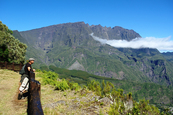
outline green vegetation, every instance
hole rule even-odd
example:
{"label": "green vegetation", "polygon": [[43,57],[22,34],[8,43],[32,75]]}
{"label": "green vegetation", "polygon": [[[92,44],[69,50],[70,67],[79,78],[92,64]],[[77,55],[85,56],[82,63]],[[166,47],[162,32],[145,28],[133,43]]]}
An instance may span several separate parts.
{"label": "green vegetation", "polygon": [[[66,80],[64,79],[60,80],[62,81],[57,81],[56,86],[56,88],[55,89],[64,91],[65,90],[69,89],[70,88]],[[73,89],[72,87],[71,89]]]}
{"label": "green vegetation", "polygon": [[[44,70],[43,73],[45,73],[40,75],[42,78],[42,84],[44,85],[49,84],[55,86],[57,84],[58,74],[53,72],[49,71],[48,72]],[[37,69],[37,71],[38,71],[38,70]]]}
{"label": "green vegetation", "polygon": [[139,103],[135,102],[134,105],[133,109],[132,110],[132,114],[134,114],[138,115],[139,113],[143,115],[151,114],[152,115],[156,114],[156,115],[160,114],[160,112],[158,108],[153,105],[149,105],[149,101],[147,101],[143,99],[144,100],[140,100]]}
{"label": "green vegetation", "polygon": [[164,58],[168,60],[168,61],[173,63],[173,52],[166,52],[161,54],[165,57]]}
{"label": "green vegetation", "polygon": [[79,83],[81,85],[86,85],[87,83],[88,82],[92,79],[105,80],[103,79],[108,80],[112,80],[112,78],[110,78],[102,77],[91,74],[88,73],[83,71],[77,70],[69,70],[62,68],[58,68],[54,66],[50,65],[49,68],[45,66],[42,68],[41,66],[42,70],[47,70],[51,69],[50,70],[59,74],[59,78],[62,78],[69,79],[69,81],[73,81]]}
{"label": "green vegetation", "polygon": [[[88,82],[87,86],[83,86],[83,89],[79,88],[78,89],[79,90],[88,89],[94,92],[95,92],[96,95],[103,97],[109,97],[112,101],[113,99],[113,105],[112,103],[108,112],[111,115],[119,115],[124,114],[131,115],[137,115],[141,114],[144,115],[149,114],[156,115],[161,114],[159,110],[156,106],[152,105],[150,105],[148,99],[147,101],[144,99],[137,102],[133,100],[132,93],[124,94],[123,91],[124,93],[123,89],[116,89],[112,83],[107,81],[106,83],[106,85],[104,79],[101,83],[97,81],[93,80],[89,81],[91,82]],[[39,76],[41,76],[43,84],[43,85],[48,84],[54,86],[56,90],[60,90],[63,91],[69,89],[77,89],[73,86],[78,87],[79,87],[77,83],[70,83],[69,85],[69,81],[64,79],[59,79],[58,76],[59,76],[57,73],[49,71],[42,71],[44,72],[39,71]],[[105,104],[102,102],[101,101],[100,106],[102,106]],[[169,113],[167,112],[162,112],[163,115],[166,113],[167,114]],[[109,96],[111,95],[112,97]]]}
{"label": "green vegetation", "polygon": [[[89,82],[87,86],[89,90],[90,90],[94,91],[96,95],[103,97],[109,97],[111,95],[114,102],[111,106],[109,111],[109,115],[121,115],[119,114],[138,115],[140,114],[145,115],[149,114],[153,115],[157,115],[161,113],[160,112],[158,108],[156,106],[152,105],[149,104],[149,100],[145,101],[147,100],[143,99],[138,102],[134,101],[132,97],[132,93],[130,91],[129,94],[123,94],[124,89],[118,89],[116,90],[111,82],[106,82],[106,86],[104,80],[102,82],[102,87],[101,89],[101,85],[98,81],[92,80],[93,81]],[[127,106],[126,107],[126,103],[131,103],[133,107],[129,110],[126,110]],[[162,114],[170,114],[167,112],[162,112]],[[104,103],[100,103],[101,105]],[[127,105],[130,106],[130,105],[131,104]]]}
{"label": "green vegetation", "polygon": [[[126,111],[123,103],[121,102],[120,102],[117,98],[116,103],[112,104],[110,108],[109,115],[123,115],[121,114],[125,115],[123,114],[130,115],[159,115],[160,113],[159,109],[153,105],[150,105],[149,102],[150,101],[142,100],[139,102],[137,102],[133,101],[133,108],[130,110]],[[164,112],[161,113],[164,114]],[[168,112],[167,114],[169,114]]]}
{"label": "green vegetation", "polygon": [[[63,78],[68,80],[68,81],[77,83],[82,87],[83,85],[87,85],[88,83],[93,84],[97,87],[98,87],[97,89],[101,89],[103,91],[99,92],[99,90],[97,92],[97,94],[106,94],[106,90],[115,90],[113,88],[109,83],[113,84],[114,88],[119,89],[123,89],[124,91],[122,92],[126,93],[131,92],[133,93],[133,99],[137,101],[139,101],[145,98],[146,100],[150,100],[150,104],[154,104],[158,106],[161,110],[162,106],[173,106],[172,104],[173,100],[173,87],[169,86],[169,87],[164,86],[153,83],[143,83],[133,82],[125,80],[120,80],[98,76],[82,71],[78,70],[69,70],[61,68],[58,68],[54,66],[50,66],[48,67],[44,66],[44,69],[49,70],[50,68],[50,70],[59,74],[59,78],[63,79]],[[102,88],[107,85],[108,86],[110,86],[110,89],[108,87],[104,89]],[[96,80],[98,82],[92,82],[92,80]],[[95,91],[97,90],[95,89],[94,89],[92,90]],[[101,85],[99,86],[98,84],[100,83]],[[103,81],[104,79],[104,83]],[[89,88],[91,89],[93,88]]]}
{"label": "green vegetation", "polygon": [[33,66],[35,68],[39,68],[41,66],[45,66],[46,64],[41,60],[44,60],[45,52],[40,49],[42,48],[36,47],[38,48],[33,47],[33,44],[28,43],[26,39],[22,37],[18,31],[16,30],[14,31],[13,32],[13,37],[14,35],[16,39],[23,43],[27,44],[27,48],[25,58],[25,60],[27,60],[32,57],[35,59],[35,62]]}
{"label": "green vegetation", "polygon": [[8,59],[9,53],[7,46],[5,44],[1,44],[3,45],[0,45],[0,60],[7,61],[5,62],[10,62],[10,61],[9,57]]}
{"label": "green vegetation", "polygon": [[18,40],[14,38],[12,34],[13,34],[13,31],[12,31],[5,25],[0,21],[0,61],[14,62],[17,63],[24,63],[25,61],[25,56],[26,48],[27,48],[26,44],[22,43]]}
{"label": "green vegetation", "polygon": [[42,81],[41,81],[43,85],[49,84],[50,85],[54,86],[55,88],[55,90],[61,90],[63,91],[69,89],[73,90],[77,90],[81,87],[77,84],[79,83],[73,83],[68,81],[64,79],[59,79],[58,75],[59,76],[57,73],[49,71],[45,71],[45,70],[42,72],[39,70],[36,71],[39,72],[39,75],[42,79]]}
{"label": "green vegetation", "polygon": [[88,89],[96,92],[97,95],[101,96],[101,93],[102,89],[101,91],[100,83],[97,81],[93,80],[87,84]]}

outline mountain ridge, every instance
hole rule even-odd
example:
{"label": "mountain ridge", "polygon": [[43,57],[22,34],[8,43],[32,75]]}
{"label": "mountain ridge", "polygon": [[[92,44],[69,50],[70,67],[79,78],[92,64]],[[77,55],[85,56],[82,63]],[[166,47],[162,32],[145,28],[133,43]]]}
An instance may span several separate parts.
{"label": "mountain ridge", "polygon": [[[172,79],[173,72],[170,68],[172,67],[172,64],[168,63],[161,53],[156,49],[144,48],[139,49],[123,48],[116,48],[109,45],[104,45],[99,42],[94,40],[90,35],[93,32],[95,36],[100,37],[104,39],[110,39],[125,40],[129,41],[136,38],[141,36],[133,30],[125,29],[121,27],[116,27],[110,28],[100,26],[102,25],[90,26],[81,21],[77,23],[68,23],[55,25],[32,30],[28,31],[19,32],[23,39],[27,40],[29,44],[30,51],[27,51],[27,57],[31,56],[35,58],[39,62],[35,67],[39,68],[42,65],[53,65],[57,67],[64,68],[68,68],[73,65],[77,61],[82,67],[83,65],[85,71],[93,74],[107,77],[120,79],[124,79],[132,81],[147,82],[152,82],[160,84],[169,85],[173,85],[173,77]],[[35,55],[31,50],[34,49]]]}

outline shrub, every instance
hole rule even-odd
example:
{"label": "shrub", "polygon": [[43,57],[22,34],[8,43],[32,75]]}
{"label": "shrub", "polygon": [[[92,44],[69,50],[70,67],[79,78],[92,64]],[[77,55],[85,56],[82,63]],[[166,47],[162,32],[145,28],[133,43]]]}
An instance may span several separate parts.
{"label": "shrub", "polygon": [[80,85],[79,87],[78,83],[70,83],[70,89],[72,90],[76,90],[77,92],[80,88]]}
{"label": "shrub", "polygon": [[102,101],[100,104],[101,106],[105,104],[103,103]]}
{"label": "shrub", "polygon": [[58,74],[54,72],[49,71],[45,71],[44,69],[43,73],[40,74],[40,75],[42,78],[42,84],[44,85],[49,84],[55,86],[58,78]]}
{"label": "shrub", "polygon": [[132,110],[132,114],[149,114],[156,115],[160,114],[160,112],[158,108],[152,105],[149,105],[149,101],[147,99],[147,102],[144,98],[142,101],[141,99],[139,103],[135,102],[137,103],[134,103],[134,106]]}
{"label": "shrub", "polygon": [[101,96],[101,90],[100,83],[97,81],[93,80],[89,82],[88,83],[87,85],[89,90],[95,91],[96,95]]}
{"label": "shrub", "polygon": [[105,94],[110,93],[111,89],[110,84],[109,86],[109,82],[107,82],[105,87],[103,89],[103,95],[107,95]]}
{"label": "shrub", "polygon": [[36,72],[43,72],[39,69],[36,69]]}
{"label": "shrub", "polygon": [[57,90],[61,90],[62,91],[66,90],[70,88],[66,80],[64,79],[60,80],[62,81],[57,81],[55,89]]}
{"label": "shrub", "polygon": [[119,115],[120,114],[118,110],[119,106],[119,104],[117,103],[113,103],[110,108],[108,112],[109,115]]}

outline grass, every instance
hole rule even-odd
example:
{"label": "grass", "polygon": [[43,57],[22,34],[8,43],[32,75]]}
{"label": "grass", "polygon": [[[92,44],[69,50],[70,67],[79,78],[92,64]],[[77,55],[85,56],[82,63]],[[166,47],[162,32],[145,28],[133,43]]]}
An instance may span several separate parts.
{"label": "grass", "polygon": [[18,115],[25,115],[26,113],[26,108],[27,104],[26,103],[26,99],[21,101],[18,101],[17,98],[17,94],[19,85],[20,75],[17,73],[12,71],[6,70],[1,70],[0,68],[0,114],[5,115],[13,115],[11,114]]}
{"label": "grass", "polygon": [[[85,96],[82,96],[80,91],[68,90],[62,91],[54,90],[54,87],[49,85],[41,85],[41,102],[44,114],[47,115],[58,115],[62,114],[71,115],[81,115],[81,114],[86,112],[87,113],[89,106],[95,106],[94,103],[87,104],[87,101],[94,96],[93,92],[89,91],[87,92]],[[11,70],[0,69],[0,115],[25,115],[27,114],[26,109],[27,111],[27,99],[21,100],[17,100],[18,91],[20,78],[20,74],[16,72],[10,71]],[[63,100],[66,102],[65,105],[61,104],[58,104],[57,107],[53,108],[46,107],[46,105],[49,105],[58,101],[61,101],[59,100]],[[36,73],[36,80],[41,81],[42,78],[40,77],[38,73]],[[76,98],[79,98],[80,102],[78,106],[77,103],[74,103]],[[108,105],[104,107],[101,109],[107,108],[110,106]],[[107,111],[102,111],[103,114],[107,113],[105,112]],[[98,110],[96,113],[100,111],[102,110]],[[96,105],[99,106],[100,104]]]}

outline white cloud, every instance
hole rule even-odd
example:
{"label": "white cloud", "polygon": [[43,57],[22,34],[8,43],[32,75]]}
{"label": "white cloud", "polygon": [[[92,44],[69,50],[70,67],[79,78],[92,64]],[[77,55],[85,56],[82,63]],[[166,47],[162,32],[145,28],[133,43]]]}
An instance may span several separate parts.
{"label": "white cloud", "polygon": [[166,38],[158,38],[152,37],[140,38],[136,38],[130,41],[122,40],[111,40],[103,39],[93,35],[93,33],[89,34],[92,36],[94,40],[101,42],[103,44],[108,44],[114,47],[125,48],[132,48],[136,49],[143,48],[157,48],[160,52],[167,51],[173,51],[173,42],[170,38],[172,37],[170,36]]}

